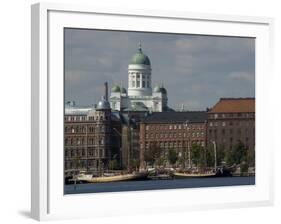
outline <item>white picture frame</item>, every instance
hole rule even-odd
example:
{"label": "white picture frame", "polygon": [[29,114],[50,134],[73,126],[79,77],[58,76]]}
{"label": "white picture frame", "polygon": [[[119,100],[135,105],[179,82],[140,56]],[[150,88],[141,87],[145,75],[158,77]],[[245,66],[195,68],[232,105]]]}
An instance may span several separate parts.
{"label": "white picture frame", "polygon": [[[179,12],[135,10],[117,9],[100,9],[90,6],[39,3],[32,6],[32,155],[31,214],[34,219],[42,220],[89,217],[113,216],[118,215],[149,213],[179,212],[194,209],[199,209],[269,205],[273,204],[273,148],[269,131],[271,122],[270,109],[267,105],[271,83],[269,79],[272,75],[273,19],[270,18]],[[256,38],[256,168],[256,184],[252,186],[242,186],[184,189],[143,191],[72,195],[63,195],[63,73],[63,27],[92,28],[161,32],[232,36],[248,36]]]}

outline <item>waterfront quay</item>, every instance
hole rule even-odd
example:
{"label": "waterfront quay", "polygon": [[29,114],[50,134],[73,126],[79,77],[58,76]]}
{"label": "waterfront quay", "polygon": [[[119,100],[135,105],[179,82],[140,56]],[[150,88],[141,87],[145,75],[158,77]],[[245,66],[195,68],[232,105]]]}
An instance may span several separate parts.
{"label": "waterfront quay", "polygon": [[255,176],[249,176],[245,177],[226,177],[204,178],[193,178],[179,179],[157,180],[150,180],[128,181],[116,182],[106,183],[84,184],[73,184],[65,185],[64,192],[66,194],[89,193],[97,193],[116,192],[133,191],[156,190],[180,189],[189,188],[194,188],[215,187],[238,186],[248,186],[255,185]]}

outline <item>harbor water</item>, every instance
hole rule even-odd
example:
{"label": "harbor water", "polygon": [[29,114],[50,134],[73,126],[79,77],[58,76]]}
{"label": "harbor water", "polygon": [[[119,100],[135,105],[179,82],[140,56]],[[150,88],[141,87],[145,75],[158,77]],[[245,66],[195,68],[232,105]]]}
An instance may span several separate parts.
{"label": "harbor water", "polygon": [[128,181],[105,183],[81,184],[75,184],[65,185],[64,190],[65,194],[94,193],[111,192],[137,191],[150,190],[172,189],[189,188],[213,187],[228,186],[251,185],[255,185],[255,179],[254,175],[249,177],[226,177],[204,178],[190,178],[182,179],[160,180],[150,180]]}

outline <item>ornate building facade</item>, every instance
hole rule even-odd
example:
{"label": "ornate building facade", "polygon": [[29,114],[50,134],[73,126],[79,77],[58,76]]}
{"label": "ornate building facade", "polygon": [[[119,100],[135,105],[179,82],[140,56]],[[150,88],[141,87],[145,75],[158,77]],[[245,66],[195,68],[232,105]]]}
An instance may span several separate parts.
{"label": "ornate building facade", "polygon": [[120,154],[121,136],[118,135],[121,130],[121,124],[118,115],[111,112],[110,105],[106,99],[102,99],[98,104],[96,108],[80,108],[73,105],[66,105],[65,112],[64,134],[65,176],[70,176],[81,171],[87,171],[95,174],[96,175],[101,175],[109,166],[109,161],[112,159],[120,159]]}

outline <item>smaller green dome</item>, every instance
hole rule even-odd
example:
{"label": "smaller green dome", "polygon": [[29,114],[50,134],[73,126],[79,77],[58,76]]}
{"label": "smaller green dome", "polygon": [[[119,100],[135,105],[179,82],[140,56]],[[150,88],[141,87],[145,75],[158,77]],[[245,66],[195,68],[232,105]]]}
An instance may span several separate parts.
{"label": "smaller green dome", "polygon": [[111,90],[111,92],[121,92],[120,86],[118,85],[114,85]]}
{"label": "smaller green dome", "polygon": [[167,90],[162,86],[160,87],[159,85],[155,86],[154,91],[154,92],[158,93],[167,94]]}
{"label": "smaller green dome", "polygon": [[163,87],[161,87],[160,90],[162,94],[167,94],[167,90]]}
{"label": "smaller green dome", "polygon": [[158,92],[156,93],[161,92],[161,90],[160,86],[157,85],[156,87],[155,85],[154,92]]}
{"label": "smaller green dome", "polygon": [[127,93],[126,89],[123,87],[122,86],[121,93]]}

